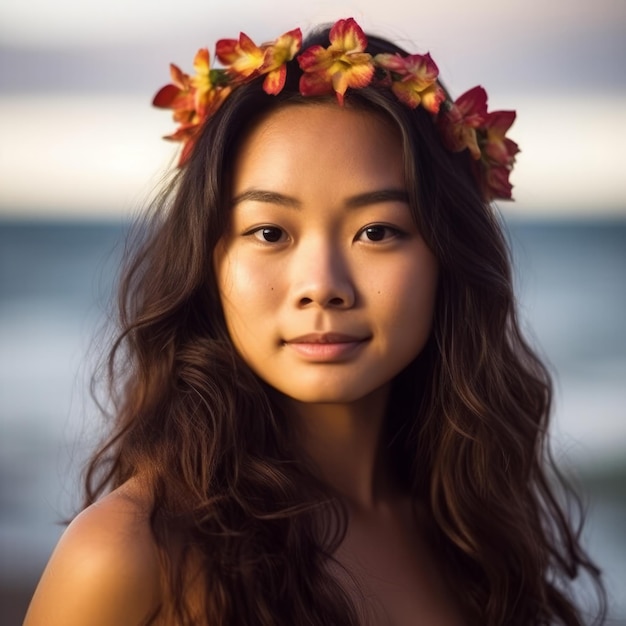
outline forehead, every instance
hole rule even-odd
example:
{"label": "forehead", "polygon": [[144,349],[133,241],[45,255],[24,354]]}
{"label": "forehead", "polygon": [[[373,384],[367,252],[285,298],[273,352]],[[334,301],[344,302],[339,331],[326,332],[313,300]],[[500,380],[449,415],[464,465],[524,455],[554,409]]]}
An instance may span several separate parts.
{"label": "forehead", "polygon": [[386,186],[404,187],[404,161],[401,136],[396,126],[381,114],[342,106],[334,102],[301,105],[286,105],[265,115],[247,132],[238,149],[234,164],[233,179],[233,191],[235,195],[251,187],[279,186],[293,191],[298,187],[312,190],[322,187],[328,191],[354,188]]}

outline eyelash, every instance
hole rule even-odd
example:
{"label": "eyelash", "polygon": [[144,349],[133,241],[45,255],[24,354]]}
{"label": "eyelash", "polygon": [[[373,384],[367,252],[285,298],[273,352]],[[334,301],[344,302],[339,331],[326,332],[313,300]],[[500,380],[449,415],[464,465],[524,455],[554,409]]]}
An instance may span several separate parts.
{"label": "eyelash", "polygon": [[[285,233],[283,229],[277,226],[266,225],[256,228],[244,233],[244,236],[252,236],[261,243],[274,244],[280,243]],[[384,224],[375,224],[368,225],[361,229],[355,238],[355,241],[359,241],[367,233],[372,234],[377,231],[392,235],[378,239],[372,239],[367,236],[366,242],[375,243],[386,240],[402,237],[405,234],[398,228]],[[278,235],[276,239],[266,239],[264,235],[271,234]]]}
{"label": "eyelash", "polygon": [[[252,236],[260,242],[270,244],[279,243],[285,233],[285,232],[282,228],[275,226],[266,225],[266,226],[257,227],[245,233],[244,232],[244,236]],[[267,232],[271,232],[278,233],[279,235],[278,239],[274,240],[274,241],[266,239],[262,235]]]}
{"label": "eyelash", "polygon": [[399,229],[395,227],[389,225],[383,224],[379,224],[375,223],[364,227],[358,234],[357,239],[358,240],[369,231],[382,231],[386,233],[391,235],[391,237],[384,237],[381,239],[371,239],[367,238],[367,241],[374,243],[390,239],[394,239],[402,237],[405,233]]}

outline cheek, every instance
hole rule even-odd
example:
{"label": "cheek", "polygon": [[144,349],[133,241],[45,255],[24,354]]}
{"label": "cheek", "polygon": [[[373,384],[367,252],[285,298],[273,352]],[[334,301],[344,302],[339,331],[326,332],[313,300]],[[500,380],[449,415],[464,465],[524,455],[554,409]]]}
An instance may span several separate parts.
{"label": "cheek", "polygon": [[409,263],[396,265],[396,271],[388,275],[386,283],[380,285],[378,298],[380,303],[378,320],[385,325],[384,333],[389,343],[388,347],[405,365],[412,361],[422,350],[427,341],[432,329],[438,281],[438,267],[433,257],[428,256],[425,258],[421,257]]}
{"label": "cheek", "polygon": [[438,280],[438,265],[431,253],[414,256],[409,256],[400,263],[396,262],[389,267],[380,266],[373,270],[369,277],[369,282],[371,286],[370,295],[378,301],[378,306],[386,311],[386,317],[395,317],[398,321],[407,319],[415,320],[416,315],[424,319],[430,325],[435,302]]}
{"label": "cheek", "polygon": [[407,277],[407,289],[409,302],[414,311],[422,313],[428,320],[430,324],[434,310],[438,281],[438,270],[436,261],[429,259],[430,262],[420,267],[418,272],[413,272],[413,276]]}
{"label": "cheek", "polygon": [[231,332],[236,329],[240,331],[245,328],[253,328],[264,320],[259,314],[272,309],[275,304],[276,279],[270,271],[261,263],[249,259],[243,254],[233,251],[216,259],[215,268],[222,305],[228,326]]}

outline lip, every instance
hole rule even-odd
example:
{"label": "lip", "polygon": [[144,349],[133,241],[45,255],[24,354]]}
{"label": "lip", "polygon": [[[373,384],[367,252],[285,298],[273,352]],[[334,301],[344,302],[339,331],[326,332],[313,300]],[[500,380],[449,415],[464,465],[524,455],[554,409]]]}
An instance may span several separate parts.
{"label": "lip", "polygon": [[283,344],[305,359],[317,362],[333,362],[345,360],[352,356],[369,341],[369,337],[361,337],[340,333],[310,333],[286,340]]}

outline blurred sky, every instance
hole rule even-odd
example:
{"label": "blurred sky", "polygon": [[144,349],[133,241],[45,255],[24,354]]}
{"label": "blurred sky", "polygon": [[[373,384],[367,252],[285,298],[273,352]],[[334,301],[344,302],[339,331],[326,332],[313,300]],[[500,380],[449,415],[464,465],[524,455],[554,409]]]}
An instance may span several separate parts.
{"label": "blurred sky", "polygon": [[366,30],[390,37],[414,52],[431,52],[449,89],[456,96],[478,83],[487,88],[491,108],[517,109],[518,119],[510,134],[522,147],[513,177],[516,201],[503,210],[533,215],[573,214],[626,214],[626,0],[459,0],[440,2],[310,0],[303,4],[281,0],[175,0],[97,0],[1,0],[0,11],[0,216],[116,216],[129,213],[142,203],[177,154],[177,146],[159,139],[174,128],[168,113],[150,108],[153,93],[169,80],[168,65],[171,60],[190,73],[193,56],[200,46],[213,50],[215,39],[237,36],[241,29],[260,43],[299,25],[303,28],[353,15]]}

